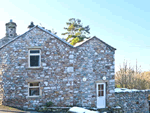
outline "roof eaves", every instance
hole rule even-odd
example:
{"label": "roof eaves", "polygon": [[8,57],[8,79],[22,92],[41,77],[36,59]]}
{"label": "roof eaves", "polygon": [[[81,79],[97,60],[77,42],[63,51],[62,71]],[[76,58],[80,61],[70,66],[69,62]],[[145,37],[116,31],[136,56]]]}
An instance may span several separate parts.
{"label": "roof eaves", "polygon": [[76,48],[79,47],[85,43],[89,41],[94,38],[98,39],[100,41],[106,45],[114,50],[115,50],[117,49],[113,47],[108,44],[95,36],[94,36],[88,40],[77,46],[76,47]]}
{"label": "roof eaves", "polygon": [[117,49],[113,47],[102,40],[98,38],[95,36],[92,38],[96,38],[106,45],[110,47],[115,50]]}

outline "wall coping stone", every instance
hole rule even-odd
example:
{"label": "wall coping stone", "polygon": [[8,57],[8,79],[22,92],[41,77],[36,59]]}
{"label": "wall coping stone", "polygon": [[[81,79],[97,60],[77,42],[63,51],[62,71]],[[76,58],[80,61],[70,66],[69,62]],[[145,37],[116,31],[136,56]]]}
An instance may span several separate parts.
{"label": "wall coping stone", "polygon": [[138,93],[143,92],[150,93],[150,90],[139,90],[137,91],[127,91],[115,92],[116,94],[121,93]]}

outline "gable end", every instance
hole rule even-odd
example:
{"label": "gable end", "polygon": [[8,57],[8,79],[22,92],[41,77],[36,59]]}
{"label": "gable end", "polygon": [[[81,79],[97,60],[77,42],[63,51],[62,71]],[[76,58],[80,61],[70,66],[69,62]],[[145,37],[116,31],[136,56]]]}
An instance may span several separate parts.
{"label": "gable end", "polygon": [[52,36],[53,36],[62,42],[73,48],[75,48],[73,46],[60,38],[54,34],[49,32],[50,31],[48,31],[37,25],[38,26],[35,26],[21,35],[18,36],[9,41],[5,44],[0,47],[0,49],[4,48],[6,46],[17,39],[29,32],[35,28],[38,28],[44,32],[45,32],[51,35]]}
{"label": "gable end", "polygon": [[86,43],[95,38],[96,39],[98,40],[107,46],[111,51],[115,51],[117,49],[113,47],[108,44],[95,36],[93,37],[79,45],[80,46],[76,46],[76,48],[81,46]]}

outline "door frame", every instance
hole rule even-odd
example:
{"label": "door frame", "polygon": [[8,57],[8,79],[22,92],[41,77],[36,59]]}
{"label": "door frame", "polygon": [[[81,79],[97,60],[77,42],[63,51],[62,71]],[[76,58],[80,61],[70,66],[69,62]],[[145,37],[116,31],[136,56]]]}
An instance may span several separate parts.
{"label": "door frame", "polygon": [[[98,102],[98,85],[100,84],[104,84],[104,94],[105,98],[104,96],[105,100],[105,104],[103,108],[106,108],[106,90],[107,92],[106,87],[106,82],[101,82],[103,83],[96,83],[96,101],[98,104],[97,100]],[[98,105],[97,103],[97,108],[99,108]]]}

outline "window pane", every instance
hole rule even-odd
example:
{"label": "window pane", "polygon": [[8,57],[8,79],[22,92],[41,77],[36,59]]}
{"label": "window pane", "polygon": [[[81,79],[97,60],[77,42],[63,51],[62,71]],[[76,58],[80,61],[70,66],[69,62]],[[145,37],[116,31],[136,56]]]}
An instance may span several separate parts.
{"label": "window pane", "polygon": [[33,56],[30,56],[30,66],[39,66],[39,55],[35,56],[37,55]]}
{"label": "window pane", "polygon": [[104,96],[104,91],[101,91],[101,96]]}
{"label": "window pane", "polygon": [[102,83],[100,86],[100,89],[98,90],[103,90],[104,86]]}
{"label": "window pane", "polygon": [[30,86],[39,86],[39,82],[35,83],[30,83]]}
{"label": "window pane", "polygon": [[104,86],[104,85],[102,83],[101,88],[102,91]]}
{"label": "window pane", "polygon": [[98,95],[100,98],[101,94],[100,96],[100,91],[98,91]]}
{"label": "window pane", "polygon": [[39,96],[39,88],[29,88],[29,96]]}
{"label": "window pane", "polygon": [[30,53],[40,53],[40,51],[38,50],[30,50]]}
{"label": "window pane", "polygon": [[98,85],[98,90],[100,90],[100,85]]}

